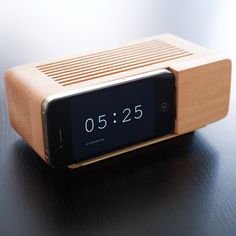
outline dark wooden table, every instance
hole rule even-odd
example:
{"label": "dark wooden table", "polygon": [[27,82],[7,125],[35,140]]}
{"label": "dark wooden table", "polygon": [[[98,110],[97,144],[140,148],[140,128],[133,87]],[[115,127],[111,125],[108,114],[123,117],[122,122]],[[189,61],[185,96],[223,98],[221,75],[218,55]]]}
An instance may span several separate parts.
{"label": "dark wooden table", "polygon": [[[136,151],[73,171],[53,169],[42,162],[32,150],[9,126],[5,104],[3,80],[0,84],[0,235],[119,235],[236,235],[236,109],[235,84],[233,79],[229,114],[225,119],[189,134]],[[109,1],[97,1],[87,3],[42,1],[6,1],[0,8],[0,69],[1,77],[7,68],[20,64],[52,57],[65,56],[100,48],[114,46],[135,39],[164,32],[171,32],[217,51],[234,59],[236,55],[235,48],[236,37],[233,22],[236,22],[233,4],[229,1],[184,1],[121,1],[115,5]]]}

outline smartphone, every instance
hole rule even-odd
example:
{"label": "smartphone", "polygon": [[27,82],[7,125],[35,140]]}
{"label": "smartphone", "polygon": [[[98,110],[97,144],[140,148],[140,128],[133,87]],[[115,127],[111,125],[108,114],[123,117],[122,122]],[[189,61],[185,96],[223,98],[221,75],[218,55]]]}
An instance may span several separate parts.
{"label": "smartphone", "polygon": [[44,134],[44,140],[47,160],[53,167],[64,167],[72,164],[90,160],[105,154],[117,151],[123,148],[138,144],[172,133],[174,128],[175,114],[175,77],[171,72],[165,69],[160,70],[138,75],[128,77],[92,86],[47,97],[42,104],[42,115]]}

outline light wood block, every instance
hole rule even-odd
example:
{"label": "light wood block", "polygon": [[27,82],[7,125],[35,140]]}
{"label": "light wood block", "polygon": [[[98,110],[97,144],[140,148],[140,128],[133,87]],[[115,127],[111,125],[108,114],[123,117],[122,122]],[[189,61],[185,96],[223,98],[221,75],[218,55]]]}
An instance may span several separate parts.
{"label": "light wood block", "polygon": [[165,68],[173,72],[176,78],[176,112],[175,129],[173,134],[153,140],[101,156],[89,161],[79,163],[70,167],[76,167],[87,164],[158,142],[167,139],[190,132],[225,117],[228,111],[230,92],[231,68],[231,61],[218,55],[211,51],[170,34],[166,34],[127,44],[118,48],[101,51],[60,59],[55,59],[19,66],[8,70],[5,75],[5,84],[9,115],[9,118],[12,126],[36,152],[46,162],[42,122],[41,107],[44,100],[48,96],[109,81],[157,70]]}

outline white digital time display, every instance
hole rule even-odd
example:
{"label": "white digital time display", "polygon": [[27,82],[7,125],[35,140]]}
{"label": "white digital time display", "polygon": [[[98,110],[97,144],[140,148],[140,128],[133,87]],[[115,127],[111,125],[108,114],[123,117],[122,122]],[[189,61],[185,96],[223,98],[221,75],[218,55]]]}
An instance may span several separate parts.
{"label": "white digital time display", "polygon": [[[122,110],[121,112],[123,115],[122,119],[121,120],[117,120],[117,114],[115,111],[113,114],[113,124],[117,124],[119,122],[124,123],[128,122],[132,122],[133,119],[137,120],[141,118],[143,115],[142,105],[140,104],[138,105],[137,105],[132,108],[127,107]],[[88,132],[89,133],[95,131],[93,130],[99,129],[101,130],[106,128],[109,123],[109,121],[107,121],[112,119],[107,117],[109,116],[106,114],[102,114],[97,117],[90,117],[85,120],[84,127],[87,133]],[[130,114],[134,114],[133,116]],[[133,109],[133,113],[132,111]],[[96,125],[97,123],[97,127]]]}

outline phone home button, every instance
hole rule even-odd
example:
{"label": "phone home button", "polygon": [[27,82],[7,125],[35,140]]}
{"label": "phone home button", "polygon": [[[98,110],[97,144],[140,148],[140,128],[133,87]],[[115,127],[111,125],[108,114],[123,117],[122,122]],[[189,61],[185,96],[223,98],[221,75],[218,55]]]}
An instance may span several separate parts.
{"label": "phone home button", "polygon": [[161,108],[159,109],[163,112],[165,112],[169,110],[169,106],[168,102],[165,101],[161,103]]}

